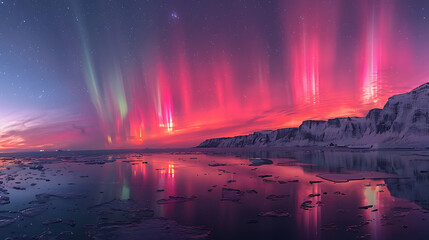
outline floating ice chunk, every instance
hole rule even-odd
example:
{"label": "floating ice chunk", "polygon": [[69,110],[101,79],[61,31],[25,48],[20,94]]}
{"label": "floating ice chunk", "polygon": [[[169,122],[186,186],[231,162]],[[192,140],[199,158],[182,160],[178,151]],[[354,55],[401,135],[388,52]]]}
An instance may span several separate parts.
{"label": "floating ice chunk", "polygon": [[244,193],[243,191],[236,189],[226,188],[222,188],[222,200],[239,201]]}
{"label": "floating ice chunk", "polygon": [[263,182],[275,183],[278,181],[271,179],[263,179]]}
{"label": "floating ice chunk", "polygon": [[226,164],[224,163],[211,162],[207,165],[213,167],[223,166],[226,166]]}
{"label": "floating ice chunk", "polygon": [[290,214],[287,212],[283,210],[273,210],[275,211],[261,212],[259,215],[259,216],[264,217],[290,217]]}
{"label": "floating ice chunk", "polygon": [[373,205],[365,205],[367,206],[362,206],[358,208],[360,209],[368,209],[373,207]]}
{"label": "floating ice chunk", "polygon": [[268,196],[267,195],[266,199],[273,200],[273,201],[278,200],[285,199],[283,198],[290,196],[288,195],[280,195],[272,194]]}
{"label": "floating ice chunk", "polygon": [[34,235],[32,239],[39,240],[52,239],[49,237],[53,234],[52,233],[51,231],[45,231],[41,233],[35,236]]}
{"label": "floating ice chunk", "polygon": [[54,219],[50,219],[42,222],[43,225],[48,225],[56,223],[61,223],[63,220],[60,218],[52,218]]}
{"label": "floating ice chunk", "polygon": [[36,170],[41,170],[45,167],[43,165],[37,164],[29,164],[29,169]]}
{"label": "floating ice chunk", "polygon": [[323,226],[319,229],[323,231],[328,230],[337,230],[338,228],[336,224],[330,223],[331,224],[327,224],[321,225]]}
{"label": "floating ice chunk", "polygon": [[179,240],[192,239],[208,239],[211,231],[203,227],[193,226],[186,226],[180,225],[175,221],[162,218],[156,218],[152,219],[146,219],[139,223],[123,224],[100,224],[94,226],[88,230],[88,236],[95,240],[112,239],[117,239],[138,240],[143,239],[147,240],[164,239],[175,239]]}
{"label": "floating ice chunk", "polygon": [[153,217],[154,211],[146,208],[142,208],[136,204],[133,200],[118,200],[116,199],[111,201],[93,206],[88,208],[90,211],[94,211],[99,215],[105,217],[110,217],[113,219],[121,219],[128,223],[141,221],[143,218]]}
{"label": "floating ice chunk", "polygon": [[29,217],[33,217],[37,215],[41,214],[47,210],[49,210],[48,209],[47,205],[38,205],[36,206],[35,206],[23,209],[19,211],[23,216]]}
{"label": "floating ice chunk", "polygon": [[10,202],[10,198],[6,196],[0,196],[0,205],[9,204]]}
{"label": "floating ice chunk", "polygon": [[0,186],[0,193],[6,194],[10,194],[9,193],[6,188],[1,188]]}
{"label": "floating ice chunk", "polygon": [[73,232],[69,231],[64,231],[62,232],[54,238],[57,240],[66,240],[77,239],[74,236]]}
{"label": "floating ice chunk", "polygon": [[16,218],[7,216],[0,216],[0,227],[5,227],[15,222],[16,220]]}
{"label": "floating ice chunk", "polygon": [[56,199],[79,199],[84,198],[87,196],[80,194],[55,194],[41,193],[43,194],[38,194],[34,197],[36,197],[36,200],[34,201],[29,202],[31,203],[45,203],[51,200]]}
{"label": "floating ice chunk", "polygon": [[312,201],[308,200],[310,201],[305,201],[301,204],[300,208],[305,210],[309,210],[313,208],[315,206],[310,205],[312,204]]}
{"label": "floating ice chunk", "polygon": [[[351,225],[347,227],[349,228],[346,229],[346,231],[353,232],[358,232],[360,229],[362,227],[369,224],[369,223],[370,222],[367,221],[363,222],[359,224],[355,225]],[[361,237],[363,236],[359,237],[360,238],[369,238],[367,237]]]}
{"label": "floating ice chunk", "polygon": [[49,194],[50,196],[50,198],[54,198],[67,199],[81,199],[86,197],[86,196],[82,194],[78,194],[68,193],[66,194]]}
{"label": "floating ice chunk", "polygon": [[177,203],[181,203],[193,200],[197,196],[192,196],[188,198],[189,197],[183,197],[169,196],[169,198],[167,199],[162,199],[155,201],[159,204],[168,204]]}
{"label": "floating ice chunk", "polygon": [[273,161],[268,159],[262,158],[250,158],[249,161],[253,163],[248,166],[258,166],[270,164],[273,164]]}

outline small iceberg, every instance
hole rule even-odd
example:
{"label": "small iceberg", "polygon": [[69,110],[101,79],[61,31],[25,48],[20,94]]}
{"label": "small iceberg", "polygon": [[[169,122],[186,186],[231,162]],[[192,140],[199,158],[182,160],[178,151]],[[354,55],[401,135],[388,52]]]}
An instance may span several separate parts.
{"label": "small iceberg", "polygon": [[273,164],[273,161],[265,158],[250,158],[249,161],[253,163],[248,166],[259,166],[264,165]]}
{"label": "small iceberg", "polygon": [[177,203],[181,203],[193,200],[197,196],[185,197],[169,196],[169,198],[167,199],[162,199],[155,201],[159,204],[168,204]]}
{"label": "small iceberg", "polygon": [[19,211],[23,216],[28,217],[33,217],[37,215],[41,214],[47,210],[49,210],[48,209],[47,205],[37,205],[37,206],[26,208]]}
{"label": "small iceberg", "polygon": [[209,163],[208,166],[212,167],[225,166],[227,165],[224,163],[218,163],[213,161]]}
{"label": "small iceberg", "polygon": [[222,200],[226,200],[238,202],[244,194],[244,192],[240,190],[236,189],[228,188],[222,188]]}
{"label": "small iceberg", "polygon": [[290,215],[289,213],[283,210],[275,210],[273,211],[263,212],[259,214],[259,216],[264,217],[289,217]]}
{"label": "small iceberg", "polygon": [[16,218],[15,217],[1,216],[0,217],[0,227],[5,227],[15,222],[16,220]]}

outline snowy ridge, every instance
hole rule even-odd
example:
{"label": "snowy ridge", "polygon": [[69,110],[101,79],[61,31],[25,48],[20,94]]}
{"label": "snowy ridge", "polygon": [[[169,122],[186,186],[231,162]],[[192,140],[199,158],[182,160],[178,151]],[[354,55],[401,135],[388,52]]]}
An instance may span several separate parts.
{"label": "snowy ridge", "polygon": [[407,93],[391,96],[383,108],[383,109],[371,109],[365,117],[347,117],[330,119],[326,121],[318,120],[309,120],[305,121],[297,128],[287,128],[275,130],[266,130],[247,135],[231,137],[207,139],[197,147],[236,148],[243,147],[271,147],[294,146],[337,146],[387,148],[392,147],[429,147],[429,82],[418,87]]}

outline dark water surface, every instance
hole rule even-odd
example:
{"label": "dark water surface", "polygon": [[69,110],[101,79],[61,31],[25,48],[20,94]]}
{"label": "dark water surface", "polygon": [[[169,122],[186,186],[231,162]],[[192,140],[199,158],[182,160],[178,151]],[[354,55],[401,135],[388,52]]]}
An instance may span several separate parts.
{"label": "dark water surface", "polygon": [[[221,152],[165,152],[145,153],[137,151],[111,151],[2,154],[0,160],[0,239],[119,239],[337,239],[429,239],[429,152],[419,151],[380,151],[376,152],[315,150],[297,150],[289,152],[275,151],[225,153]],[[333,173],[347,176],[366,175],[377,178],[379,173],[390,173],[389,178],[355,180],[347,182],[335,182],[320,178],[327,173]],[[258,166],[250,166],[249,158],[266,158],[272,160],[273,164]],[[281,215],[277,217],[268,216],[272,210]]]}

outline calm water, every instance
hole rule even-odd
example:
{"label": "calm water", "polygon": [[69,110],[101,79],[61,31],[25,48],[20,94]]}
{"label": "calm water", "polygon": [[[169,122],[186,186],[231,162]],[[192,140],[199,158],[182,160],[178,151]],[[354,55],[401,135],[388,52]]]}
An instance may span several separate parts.
{"label": "calm water", "polygon": [[[210,231],[209,238],[216,239],[389,239],[429,239],[429,152],[398,151],[360,152],[301,150],[288,152],[273,151],[224,153],[220,152],[169,152],[163,153],[119,152],[73,152],[10,154],[0,156],[0,196],[7,197],[11,203],[3,202],[0,207],[0,238],[35,239],[92,239],[88,236],[100,239],[136,239],[205,238]],[[358,173],[362,171],[390,173],[397,177],[386,179],[368,179],[337,183],[322,179],[316,175],[327,173]],[[269,158],[274,164],[258,166],[250,166],[249,158]],[[274,210],[279,210],[289,216],[279,217],[259,216]],[[189,200],[184,202],[157,201],[170,196],[183,197],[175,200]],[[208,166],[217,163],[226,166]],[[316,184],[309,181],[323,181]],[[360,208],[369,205],[373,207]]]}

